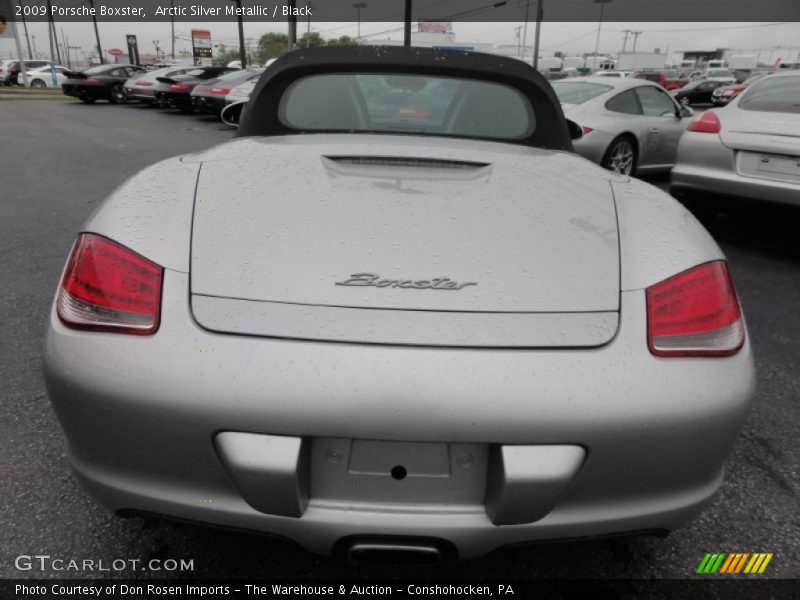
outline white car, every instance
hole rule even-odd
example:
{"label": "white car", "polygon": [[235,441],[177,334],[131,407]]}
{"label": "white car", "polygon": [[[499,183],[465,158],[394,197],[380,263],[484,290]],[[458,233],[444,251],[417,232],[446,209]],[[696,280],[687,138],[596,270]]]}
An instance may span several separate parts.
{"label": "white car", "polygon": [[[51,87],[60,88],[62,83],[67,79],[65,74],[68,70],[67,68],[59,65],[49,65],[28,67],[26,73],[28,80],[28,85],[33,88],[42,88]],[[17,81],[18,85],[24,85],[24,79],[21,71],[17,76]],[[55,71],[55,84],[53,80],[53,68]]]}
{"label": "white car", "polygon": [[726,69],[708,69],[705,74],[705,79],[709,81],[717,81],[725,83],[733,84],[737,83],[737,79],[733,71]]}
{"label": "white car", "polygon": [[593,74],[593,76],[601,77],[605,77],[626,78],[631,76],[634,72],[627,70],[607,70],[603,71],[599,71]]}

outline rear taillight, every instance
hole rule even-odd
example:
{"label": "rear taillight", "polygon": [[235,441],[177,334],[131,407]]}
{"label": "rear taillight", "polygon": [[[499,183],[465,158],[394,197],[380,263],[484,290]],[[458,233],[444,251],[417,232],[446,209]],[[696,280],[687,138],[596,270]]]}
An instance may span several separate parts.
{"label": "rear taillight", "polygon": [[84,85],[85,84],[99,84],[102,82],[98,79],[94,78],[87,78],[83,80]]}
{"label": "rear taillight", "polygon": [[153,86],[153,82],[147,81],[143,81],[139,82],[136,82],[135,85],[137,87],[146,87]]}
{"label": "rear taillight", "polygon": [[171,83],[170,88],[175,91],[184,91],[189,89],[189,85],[184,83],[180,83],[178,84],[172,84]]}
{"label": "rear taillight", "polygon": [[739,304],[725,261],[717,261],[704,264],[683,272],[646,289],[648,330],[648,345],[652,354],[665,357],[686,356],[728,356],[736,353],[744,343],[744,328]]}
{"label": "rear taillight", "polygon": [[160,313],[161,287],[163,268],[132,251],[106,238],[93,234],[81,234],[76,241],[68,261],[57,299],[57,313],[62,322],[69,327],[141,335],[153,334],[158,329]]}
{"label": "rear taillight", "polygon": [[219,87],[215,87],[210,90],[210,93],[213,94],[222,95],[226,95],[230,92],[230,88]]}
{"label": "rear taillight", "polygon": [[721,124],[717,116],[714,112],[708,111],[701,114],[700,117],[695,120],[688,126],[687,130],[692,132],[709,133],[719,133],[721,129]]}
{"label": "rear taillight", "polygon": [[583,126],[580,128],[582,129],[582,133],[585,135],[593,131],[593,129],[589,127]]}

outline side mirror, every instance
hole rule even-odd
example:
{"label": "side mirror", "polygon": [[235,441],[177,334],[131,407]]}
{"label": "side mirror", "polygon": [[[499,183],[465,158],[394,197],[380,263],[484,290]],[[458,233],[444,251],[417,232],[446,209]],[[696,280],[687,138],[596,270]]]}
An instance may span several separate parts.
{"label": "side mirror", "polygon": [[694,116],[694,112],[690,107],[686,106],[685,107],[681,107],[679,113],[679,118],[687,118],[692,117]]}
{"label": "side mirror", "polygon": [[583,131],[582,127],[573,121],[568,119],[566,119],[567,126],[569,135],[571,140],[580,140],[583,136]]}
{"label": "side mirror", "polygon": [[240,101],[227,105],[220,114],[220,118],[223,123],[231,126],[238,127],[245,109],[246,101]]}

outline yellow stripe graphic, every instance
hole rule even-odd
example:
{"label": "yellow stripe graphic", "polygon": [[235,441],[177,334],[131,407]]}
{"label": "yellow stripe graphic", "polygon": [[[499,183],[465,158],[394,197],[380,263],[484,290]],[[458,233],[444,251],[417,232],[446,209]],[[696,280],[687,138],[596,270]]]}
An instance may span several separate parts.
{"label": "yellow stripe graphic", "polygon": [[758,573],[760,574],[763,573],[766,568],[766,567],[771,560],[773,556],[773,553],[768,553],[760,566]]}
{"label": "yellow stripe graphic", "polygon": [[755,553],[750,560],[745,568],[744,573],[748,574],[756,572],[757,569],[760,563],[764,558],[764,554],[760,553]]}

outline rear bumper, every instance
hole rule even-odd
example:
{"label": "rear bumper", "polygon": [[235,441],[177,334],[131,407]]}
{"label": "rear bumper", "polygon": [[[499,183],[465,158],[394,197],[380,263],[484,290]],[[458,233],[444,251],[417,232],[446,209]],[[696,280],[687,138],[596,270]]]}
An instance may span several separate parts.
{"label": "rear bumper", "polygon": [[148,102],[155,102],[155,93],[154,89],[150,88],[140,88],[133,86],[125,88],[128,98]]}
{"label": "rear bumper", "polygon": [[736,171],[734,151],[724,146],[717,135],[701,133],[686,132],[680,140],[676,163],[672,169],[670,191],[677,193],[698,192],[712,194],[717,197],[770,202],[800,206],[800,186],[791,183],[741,175]]}
{"label": "rear bumper", "polygon": [[158,101],[163,104],[175,108],[188,109],[192,109],[192,101],[189,93],[156,91],[155,96]]}
{"label": "rear bumper", "polygon": [[192,105],[198,110],[210,114],[219,114],[226,105],[225,96],[207,96],[191,96]]}
{"label": "rear bumper", "polygon": [[102,99],[108,99],[110,93],[108,88],[104,86],[93,85],[65,84],[62,85],[62,89],[65,95],[80,98],[88,98],[97,100]]}
{"label": "rear bumper", "polygon": [[[188,275],[168,270],[165,274],[161,330],[150,338],[69,331],[52,314],[45,343],[45,374],[50,397],[68,440],[69,458],[85,485],[112,509],[141,511],[284,536],[318,553],[329,553],[342,537],[371,534],[434,537],[452,542],[462,558],[476,557],[504,545],[540,540],[607,535],[627,531],[675,529],[698,513],[721,483],[724,463],[746,415],[755,382],[749,344],[735,356],[723,359],[659,359],[646,352],[643,291],[622,293],[623,320],[616,338],[605,347],[585,350],[486,350],[398,347],[292,341],[210,333],[195,325],[188,306]],[[369,462],[389,455],[406,443],[420,456],[419,472],[436,468],[426,447],[447,445],[450,461],[459,459],[458,448],[471,447],[476,475],[461,486],[454,474],[460,463],[442,467],[441,479],[415,491],[403,484],[421,480],[385,477],[350,486],[336,468],[368,474],[381,467],[356,467],[347,453],[359,439],[386,443],[383,451],[363,454]],[[535,479],[529,465],[555,466],[545,478],[520,488],[522,503],[545,508],[520,525],[496,524],[497,497],[511,482]],[[310,449],[307,501],[295,515],[271,503],[294,496],[291,473],[303,473],[299,447]],[[290,440],[287,448],[251,452],[221,447],[219,433],[254,434],[257,441]],[[498,487],[495,455],[522,447],[531,453],[518,470],[503,468],[506,478]],[[536,459],[553,448],[572,448],[550,460]],[[563,481],[548,503],[541,501],[556,479]],[[519,506],[510,519],[518,521]]]}

